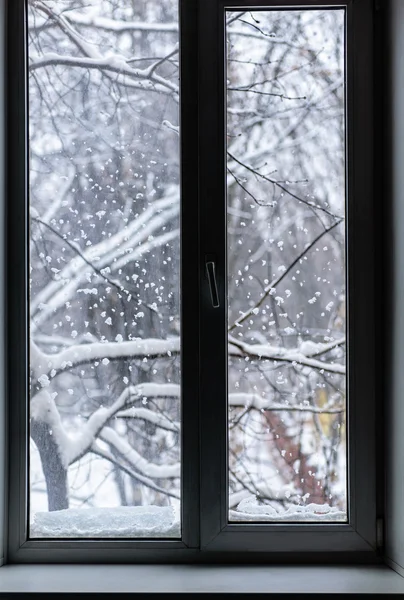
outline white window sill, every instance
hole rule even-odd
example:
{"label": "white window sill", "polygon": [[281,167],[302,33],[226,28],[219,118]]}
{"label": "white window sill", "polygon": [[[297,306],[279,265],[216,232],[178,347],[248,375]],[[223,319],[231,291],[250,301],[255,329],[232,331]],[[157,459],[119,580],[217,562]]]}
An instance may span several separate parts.
{"label": "white window sill", "polygon": [[404,593],[404,578],[386,566],[247,566],[187,565],[37,565],[5,565],[0,570],[0,595],[6,593],[54,593],[61,592],[78,593],[83,592],[102,593],[144,593],[217,592],[314,593]]}

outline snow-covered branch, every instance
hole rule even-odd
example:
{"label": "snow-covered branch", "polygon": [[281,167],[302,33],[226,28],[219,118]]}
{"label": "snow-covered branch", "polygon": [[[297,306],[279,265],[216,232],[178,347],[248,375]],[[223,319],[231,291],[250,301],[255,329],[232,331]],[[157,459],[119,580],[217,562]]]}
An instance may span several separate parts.
{"label": "snow-covered branch", "polygon": [[[143,80],[148,83],[146,89],[154,89],[158,91],[169,90],[170,93],[174,93],[177,100],[178,98],[178,86],[170,81],[156,74],[153,65],[147,69],[134,69],[129,66],[125,57],[117,54],[102,56],[93,44],[88,43],[85,38],[78,33],[67,19],[60,13],[52,9],[40,0],[35,1],[35,7],[40,10],[57,23],[60,28],[84,55],[84,58],[78,58],[51,53],[45,56],[34,58],[31,62],[29,68],[32,70],[53,64],[64,64],[68,66],[76,66],[88,68],[107,69],[120,75]],[[155,89],[158,84],[162,89]]]}
{"label": "snow-covered branch", "polygon": [[173,498],[180,499],[179,495],[163,488],[157,485],[152,479],[141,474],[128,466],[125,462],[125,457],[119,453],[114,446],[114,449],[120,460],[116,458],[109,452],[103,449],[95,442],[91,448],[91,452],[105,459],[121,471],[125,473],[138,482],[157,492]]}
{"label": "snow-covered branch", "polygon": [[[49,66],[55,66],[59,65],[64,66],[108,71],[141,80],[131,85],[138,89],[143,90],[169,94],[173,93],[178,94],[178,87],[161,77],[147,69],[144,70],[131,68],[124,57],[116,55],[99,58],[78,57],[61,55],[54,53],[48,53],[41,56],[32,56],[29,66],[30,72]],[[125,80],[120,78],[119,83],[125,84]]]}
{"label": "snow-covered branch", "polygon": [[171,422],[163,414],[156,413],[144,408],[132,408],[121,413],[119,411],[130,406],[140,398],[146,397],[153,398],[173,397],[178,398],[179,386],[172,384],[161,384],[146,383],[135,386],[127,386],[115,402],[109,407],[100,407],[93,413],[81,430],[75,440],[74,447],[74,454],[69,455],[69,464],[76,461],[87,452],[98,435],[105,425],[115,416],[121,416],[144,419],[167,430],[178,431],[178,427],[175,423]]}
{"label": "snow-covered branch", "polygon": [[[153,384],[127,388],[110,408],[100,408],[93,414],[77,436],[70,438],[63,425],[52,395],[45,389],[40,390],[31,401],[31,417],[48,425],[57,444],[62,462],[65,468],[77,461],[85,454],[90,451],[103,452],[95,444],[97,438],[106,442],[120,453],[125,461],[134,469],[147,477],[156,478],[172,478],[179,477],[180,471],[180,465],[157,465],[146,460],[113,430],[105,425],[123,407],[143,395],[149,393],[156,397],[156,392],[162,395],[170,395],[170,386],[160,386],[159,390]],[[142,414],[142,419],[149,415]],[[113,457],[108,459],[113,461]]]}
{"label": "snow-covered branch", "polygon": [[273,411],[300,412],[304,412],[320,414],[340,414],[344,412],[345,407],[337,407],[330,405],[325,405],[321,407],[311,405],[307,403],[301,404],[289,404],[274,403],[256,394],[248,393],[230,393],[228,399],[228,405],[234,407],[240,407],[246,409],[254,409],[260,411]]}
{"label": "snow-covered branch", "polygon": [[[278,347],[262,344],[250,344],[237,340],[233,337],[229,336],[230,349],[229,354],[233,356],[244,356],[255,357],[261,359],[268,359],[281,362],[287,362],[298,365],[309,367],[323,371],[338,374],[345,374],[346,370],[345,366],[337,363],[328,363],[312,358],[310,347],[303,344],[298,348],[290,348]],[[318,350],[318,355],[328,350]],[[331,348],[335,347],[335,341],[334,344]]]}
{"label": "snow-covered branch", "polygon": [[138,31],[156,33],[160,34],[163,33],[178,34],[178,23],[174,22],[168,23],[155,23],[139,21],[124,21],[105,17],[97,15],[85,14],[75,11],[71,11],[66,17],[70,22],[80,26],[91,27],[117,33],[134,32]]}
{"label": "snow-covered branch", "polygon": [[175,189],[164,198],[154,202],[135,219],[112,236],[81,251],[82,256],[75,256],[58,274],[57,279],[48,283],[31,301],[31,312],[34,329],[39,326],[73,297],[82,281],[86,281],[89,268],[89,262],[102,272],[103,268],[108,273],[117,269],[131,261],[137,260],[152,249],[166,243],[175,235],[171,232],[155,235],[171,220],[177,217],[179,212],[178,190]]}
{"label": "snow-covered branch", "polygon": [[143,457],[133,448],[115,431],[109,427],[105,427],[101,432],[99,437],[102,441],[106,442],[120,453],[123,459],[132,467],[148,477],[159,479],[174,478],[180,478],[181,468],[180,463],[160,465],[150,462]]}
{"label": "snow-covered branch", "polygon": [[142,358],[166,358],[178,354],[180,350],[180,339],[176,337],[165,340],[153,338],[119,342],[93,343],[72,346],[56,354],[44,354],[31,340],[31,367],[36,378],[43,387],[49,385],[50,379],[62,372],[81,365],[100,362],[105,365],[114,360]]}
{"label": "snow-covered branch", "polygon": [[180,430],[180,423],[168,419],[163,413],[159,413],[143,407],[133,407],[128,409],[119,411],[116,415],[117,418],[130,419],[137,419],[146,421],[155,425],[161,429],[178,433]]}
{"label": "snow-covered branch", "polygon": [[[47,354],[41,351],[35,343],[31,340],[31,368],[36,378],[43,387],[49,384],[50,379],[62,372],[89,363],[99,363],[108,364],[109,361],[140,358],[167,358],[180,354],[180,337],[165,339],[153,338],[119,342],[91,343],[70,346],[58,354]],[[343,344],[343,340],[334,341],[329,344],[321,344],[303,343],[300,347],[294,348],[277,347],[267,344],[250,344],[237,340],[229,335],[229,356],[247,356],[282,362],[288,362],[332,373],[345,374],[345,366],[337,363],[331,363],[318,360],[313,357],[327,352],[338,346]]]}

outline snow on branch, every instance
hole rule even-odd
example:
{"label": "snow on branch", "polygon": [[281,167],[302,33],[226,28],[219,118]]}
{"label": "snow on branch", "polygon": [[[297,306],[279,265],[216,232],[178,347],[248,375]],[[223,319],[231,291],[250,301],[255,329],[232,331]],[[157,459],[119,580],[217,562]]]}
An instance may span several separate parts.
{"label": "snow on branch", "polygon": [[[99,407],[91,416],[78,434],[73,438],[68,435],[64,428],[52,394],[48,390],[46,385],[31,399],[31,416],[34,420],[45,422],[51,429],[59,448],[63,464],[67,466],[77,461],[89,451],[97,438],[105,440],[127,458],[135,468],[139,469],[146,475],[153,477],[160,477],[160,469],[154,469],[153,465],[147,467],[142,458],[125,442],[121,440],[113,430],[106,429],[107,424],[114,416],[144,419],[166,430],[178,431],[180,425],[170,421],[167,417],[144,408],[129,408],[135,401],[142,397],[155,398],[172,398],[179,399],[181,395],[181,387],[177,384],[171,384],[144,383],[136,386],[128,386],[110,407]],[[304,404],[296,405],[274,403],[270,400],[251,393],[230,393],[228,398],[229,406],[255,409],[259,411],[289,411],[331,414],[343,412],[344,408],[326,405],[322,407],[317,407]],[[174,468],[169,473],[176,473]],[[118,346],[123,344],[114,344]]]}
{"label": "snow on branch", "polygon": [[[261,359],[268,359],[282,362],[289,362],[293,364],[309,367],[336,374],[345,374],[346,370],[345,366],[337,363],[328,363],[312,358],[310,353],[314,351],[311,346],[303,344],[298,348],[290,348],[278,347],[262,344],[250,344],[239,341],[229,335],[229,341],[230,345],[229,354],[233,356],[244,356],[242,355],[252,356]],[[318,348],[316,353],[320,354],[334,348],[337,344],[333,341],[333,345],[326,350]]]}
{"label": "snow on branch", "polygon": [[180,349],[180,339],[176,337],[165,340],[151,338],[120,342],[92,343],[80,345],[74,345],[56,354],[46,354],[40,351],[36,345],[31,340],[31,367],[36,378],[43,388],[49,385],[51,378],[62,372],[80,365],[102,361],[106,365],[110,360],[131,359],[139,357],[157,358],[162,357],[166,358],[179,353]]}
{"label": "snow on branch", "polygon": [[162,429],[178,433],[180,430],[180,423],[171,420],[161,413],[158,413],[146,408],[140,407],[133,407],[120,411],[116,414],[116,418],[133,419],[143,420],[153,424]]}
{"label": "snow on branch", "polygon": [[[155,397],[159,395],[178,395],[177,385],[172,390],[169,384],[160,386],[156,389],[155,384],[144,384],[137,386],[129,386],[110,408],[99,407],[90,418],[77,436],[73,437],[69,436],[64,428],[52,394],[45,388],[38,392],[31,401],[31,418],[47,424],[51,430],[58,447],[62,463],[66,468],[90,451],[100,454],[101,450],[94,446],[96,439],[101,439],[114,448],[131,467],[147,477],[156,478],[172,478],[179,477],[180,469],[180,464],[168,465],[156,465],[146,460],[113,430],[106,426],[107,422],[122,408],[147,393]],[[113,461],[113,456],[107,459]]]}
{"label": "snow on branch", "polygon": [[[175,337],[164,340],[155,338],[142,339],[120,342],[102,342],[73,345],[56,354],[47,354],[41,351],[35,343],[31,340],[31,367],[34,375],[42,387],[49,385],[50,379],[62,372],[80,365],[98,362],[106,364],[110,361],[125,359],[144,358],[167,358],[180,353],[180,337]],[[328,345],[303,343],[300,347],[289,349],[263,344],[247,344],[229,336],[229,356],[237,356],[249,355],[261,359],[269,359],[275,361],[294,363],[332,373],[345,374],[346,370],[344,365],[322,361],[311,357],[319,354],[324,353],[343,343],[342,339]]]}
{"label": "snow on branch", "polygon": [[80,12],[71,11],[67,16],[68,21],[76,25],[97,28],[112,32],[121,33],[133,31],[142,31],[159,33],[165,33],[178,34],[178,23],[174,22],[170,23],[152,23],[141,21],[125,21],[98,16],[79,13]]}
{"label": "snow on branch", "polygon": [[[111,55],[96,59],[70,56],[53,53],[48,53],[41,56],[33,56],[29,66],[29,71],[31,72],[40,68],[58,65],[100,70],[106,70],[141,80],[134,85],[139,89],[164,93],[178,93],[178,87],[174,84],[158,75],[151,73],[149,75],[149,69],[144,70],[131,68],[124,57],[117,55]],[[120,83],[125,83],[121,80]]]}
{"label": "snow on branch", "polygon": [[100,448],[96,441],[91,447],[91,452],[105,459],[111,463],[117,468],[128,475],[133,479],[153,490],[173,498],[180,499],[179,495],[163,488],[159,486],[151,479],[135,471],[129,467],[121,460],[119,460],[106,450]]}
{"label": "snow on branch", "polygon": [[175,478],[179,478],[181,471],[181,464],[177,463],[166,465],[160,465],[150,462],[139,454],[135,449],[131,447],[125,439],[119,436],[117,432],[107,426],[100,432],[99,439],[107,443],[119,453],[122,457],[130,466],[139,471],[146,476],[158,479]]}
{"label": "snow on branch", "polygon": [[[164,416],[144,408],[127,409],[132,403],[142,397],[170,397],[178,399],[182,390],[178,384],[163,384],[145,383],[137,386],[128,386],[110,407],[100,407],[91,416],[78,434],[73,437],[69,436],[64,428],[52,394],[44,387],[31,399],[31,417],[48,425],[58,446],[62,463],[66,468],[89,452],[93,452],[114,463],[142,483],[158,491],[172,495],[172,493],[156,487],[149,479],[176,478],[180,476],[180,464],[160,465],[150,462],[139,454],[127,441],[120,437],[116,431],[106,425],[115,416],[121,416],[144,419],[168,430],[177,431],[179,426]],[[255,409],[261,411],[291,411],[330,414],[343,412],[343,408],[331,406],[318,407],[306,405],[291,405],[275,404],[255,394],[241,393],[230,393],[229,398],[229,406]],[[115,452],[111,454],[98,447],[97,439],[107,443]],[[120,455],[121,461],[116,461],[116,454]],[[122,416],[119,411],[126,408]],[[129,466],[122,465],[122,461]]]}
{"label": "snow on branch", "polygon": [[[72,11],[65,17],[68,21],[78,26],[91,27],[117,33],[141,31],[156,33],[178,34],[178,23],[174,22],[168,23],[152,23],[140,21],[126,21],[104,17],[96,15],[82,14],[78,12]],[[265,39],[264,34],[259,32],[249,31],[244,28],[235,26],[228,29],[229,35],[260,39]],[[285,45],[292,48],[301,49],[301,45],[293,44],[290,39],[271,35],[270,38],[271,43]]]}
{"label": "snow on branch", "polygon": [[179,229],[175,229],[154,237],[152,236],[137,248],[128,250],[120,259],[113,262],[111,266],[111,271],[115,272],[132,262],[137,260],[148,253],[155,248],[159,248],[164,246],[170,241],[178,239],[180,234]]}
{"label": "snow on branch", "polygon": [[[81,250],[79,246],[47,223],[36,217],[31,209],[31,221],[34,221],[50,230],[54,235],[68,245],[90,268],[98,277],[93,277],[92,284],[94,285],[104,281],[108,283],[118,290],[118,294],[125,295],[130,300],[134,294],[118,281],[111,279],[107,274],[108,270],[114,272],[133,261],[139,258],[156,247],[162,246],[178,236],[178,230],[176,230],[154,237],[143,244],[139,247],[125,255],[119,260],[115,259],[111,268],[102,270],[95,264],[91,262]],[[141,304],[156,313],[160,315],[156,307],[143,301],[137,296],[137,304]],[[65,293],[66,288],[62,291]]]}
{"label": "snow on branch", "polygon": [[47,423],[59,449],[59,453],[62,464],[66,469],[69,465],[69,458],[71,451],[72,441],[67,434],[63,426],[60,415],[55,404],[53,395],[45,388],[36,393],[31,400],[30,413],[30,417],[37,421]]}
{"label": "snow on branch", "polygon": [[175,188],[168,192],[166,197],[154,202],[129,224],[114,235],[95,244],[84,250],[78,255],[71,259],[58,275],[57,279],[49,282],[31,301],[32,330],[44,323],[57,310],[64,306],[67,301],[71,300],[81,282],[87,279],[90,262],[102,273],[103,268],[108,273],[122,265],[140,258],[152,248],[166,244],[172,237],[172,232],[156,235],[156,233],[170,221],[178,216],[179,210],[179,190]]}
{"label": "snow on branch", "polygon": [[[70,453],[68,460],[69,464],[71,464],[83,456],[90,448],[93,442],[106,424],[121,410],[129,407],[138,399],[144,397],[178,397],[179,391],[179,386],[172,384],[161,384],[145,383],[134,386],[129,386],[123,391],[115,402],[109,407],[100,407],[90,417],[78,436],[75,439],[73,452]],[[158,413],[154,413],[148,409],[142,408],[134,408],[126,411],[125,416],[140,418],[148,421],[160,426],[167,430],[178,431],[173,423],[169,419]]]}
{"label": "snow on branch", "polygon": [[277,411],[300,412],[305,412],[323,414],[339,414],[345,411],[345,407],[337,407],[329,405],[325,405],[321,407],[316,406],[312,406],[308,404],[288,404],[272,403],[267,399],[262,397],[257,394],[249,393],[229,393],[228,403],[231,407],[241,407],[245,409],[255,409],[259,411]]}
{"label": "snow on branch", "polygon": [[70,66],[79,66],[87,68],[107,69],[111,71],[119,74],[121,83],[126,83],[120,76],[128,76],[132,78],[143,80],[147,85],[146,89],[156,89],[156,84],[162,88],[156,91],[169,90],[170,93],[174,93],[178,101],[178,86],[170,81],[163,78],[155,73],[155,68],[153,65],[147,69],[134,69],[129,66],[124,56],[115,54],[111,54],[107,56],[102,56],[95,46],[87,42],[87,40],[75,30],[71,23],[60,13],[52,9],[40,0],[35,1],[35,7],[52,19],[83,54],[86,58],[79,58],[68,56],[63,56],[53,53],[34,59],[30,64],[29,69],[32,70],[52,64],[66,64]]}

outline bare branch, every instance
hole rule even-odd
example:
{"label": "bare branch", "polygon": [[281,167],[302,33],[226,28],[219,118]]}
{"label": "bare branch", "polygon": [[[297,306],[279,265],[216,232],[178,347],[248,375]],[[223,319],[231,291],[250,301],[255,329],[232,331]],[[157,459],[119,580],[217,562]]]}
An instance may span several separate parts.
{"label": "bare branch", "polygon": [[257,310],[262,304],[268,295],[275,292],[277,286],[299,262],[322,238],[343,221],[340,219],[329,227],[321,232],[292,262],[286,270],[275,280],[266,286],[260,300],[256,302],[256,304],[243,314],[230,326],[228,330],[231,331],[235,328],[241,326],[243,322],[254,314],[257,314]]}
{"label": "bare branch", "polygon": [[[300,197],[293,193],[286,187],[279,182],[262,174],[257,170],[241,161],[228,151],[227,153],[230,158],[250,172],[268,182],[274,185],[286,193],[293,198],[304,204],[308,206],[322,211],[336,219],[342,220],[344,218],[333,213],[327,209],[318,204],[314,204]],[[232,172],[233,177],[236,177]]]}

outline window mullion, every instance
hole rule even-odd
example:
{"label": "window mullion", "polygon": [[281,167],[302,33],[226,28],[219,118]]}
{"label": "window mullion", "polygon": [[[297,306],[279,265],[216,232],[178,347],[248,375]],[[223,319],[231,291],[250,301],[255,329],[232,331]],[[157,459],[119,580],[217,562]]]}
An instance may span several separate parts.
{"label": "window mullion", "polygon": [[198,186],[198,137],[196,133],[198,129],[198,120],[197,39],[197,19],[196,0],[180,0],[180,102],[181,186],[181,331],[182,411],[182,482],[183,496],[182,509],[183,541],[190,548],[199,547],[200,540],[199,523],[200,464],[199,447],[199,377],[200,359],[199,336],[199,272],[198,268],[199,254],[199,209]]}
{"label": "window mullion", "polygon": [[[226,515],[223,501],[226,497],[227,479],[226,475],[227,463],[226,457],[227,415],[226,348],[227,344],[226,327],[227,302],[226,297],[226,255],[225,150],[224,54],[225,43],[223,13],[218,10],[217,0],[204,0],[199,2],[198,25],[199,62],[198,67],[199,93],[199,155],[200,241],[201,254],[199,259],[200,277],[200,328],[201,362],[200,384],[201,388],[201,547],[205,547],[215,538],[225,524]],[[219,306],[214,307],[208,281],[207,262],[214,262],[218,293]]]}

